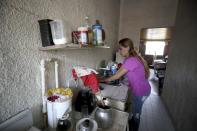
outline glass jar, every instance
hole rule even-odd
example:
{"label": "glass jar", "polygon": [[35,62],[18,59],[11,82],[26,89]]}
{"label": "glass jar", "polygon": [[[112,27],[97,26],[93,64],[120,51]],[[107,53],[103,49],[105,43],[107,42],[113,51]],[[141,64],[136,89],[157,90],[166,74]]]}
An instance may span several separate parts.
{"label": "glass jar", "polygon": [[88,33],[88,28],[86,27],[79,27],[78,29],[80,38],[79,36],[79,44],[84,45],[88,45],[88,35],[87,37]]}

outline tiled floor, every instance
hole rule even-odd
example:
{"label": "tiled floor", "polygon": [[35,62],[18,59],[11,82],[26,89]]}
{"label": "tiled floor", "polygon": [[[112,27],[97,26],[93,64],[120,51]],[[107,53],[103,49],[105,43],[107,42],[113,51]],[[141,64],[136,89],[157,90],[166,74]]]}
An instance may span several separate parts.
{"label": "tiled floor", "polygon": [[151,94],[147,100],[145,102],[143,106],[140,125],[139,131],[175,131],[175,130],[172,123],[170,118],[160,97],[158,94],[158,81],[153,78],[155,77],[152,77],[151,81],[150,79],[151,89]]}

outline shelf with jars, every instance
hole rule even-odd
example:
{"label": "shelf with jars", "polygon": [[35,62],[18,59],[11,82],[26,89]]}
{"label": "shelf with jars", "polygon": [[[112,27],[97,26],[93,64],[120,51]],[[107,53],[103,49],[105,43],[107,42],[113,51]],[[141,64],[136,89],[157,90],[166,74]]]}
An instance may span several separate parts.
{"label": "shelf with jars", "polygon": [[69,27],[68,26],[66,30],[64,27],[64,25],[62,20],[53,20],[47,19],[39,20],[40,30],[42,43],[42,47],[39,47],[40,52],[41,51],[60,50],[80,49],[95,49],[99,48],[106,49],[111,48],[105,44],[105,32],[102,25],[100,24],[99,20],[96,20],[96,22],[94,25],[90,25],[88,17],[85,17],[85,24],[77,28],[78,29],[71,32],[71,38],[70,35]]}
{"label": "shelf with jars", "polygon": [[80,50],[83,49],[99,49],[97,48],[105,49],[109,49],[110,47],[105,45],[103,46],[94,46],[92,45],[82,46],[79,44],[61,44],[59,45],[54,45],[43,47],[39,47],[40,52],[41,51],[45,51],[60,50],[65,50],[80,49]]}

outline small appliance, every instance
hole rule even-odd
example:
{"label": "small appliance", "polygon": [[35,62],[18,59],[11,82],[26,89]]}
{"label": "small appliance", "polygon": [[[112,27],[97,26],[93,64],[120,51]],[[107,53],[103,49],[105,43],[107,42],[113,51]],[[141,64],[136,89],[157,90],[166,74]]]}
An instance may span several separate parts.
{"label": "small appliance", "polygon": [[[96,106],[95,97],[94,95],[89,88],[84,88],[86,89],[81,89],[78,94],[76,99],[75,106],[75,110],[79,112],[81,112],[85,110],[87,110],[86,114],[87,113],[90,114],[95,108]],[[83,109],[86,108],[88,109]]]}

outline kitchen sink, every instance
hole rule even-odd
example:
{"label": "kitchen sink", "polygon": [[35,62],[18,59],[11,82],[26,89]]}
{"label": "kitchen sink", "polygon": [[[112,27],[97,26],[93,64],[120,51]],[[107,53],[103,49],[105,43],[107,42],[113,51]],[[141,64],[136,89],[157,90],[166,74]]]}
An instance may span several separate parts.
{"label": "kitchen sink", "polygon": [[[116,109],[123,111],[125,111],[126,106],[126,102],[115,100],[110,98],[106,98],[105,96],[106,100],[104,100],[105,105],[108,106],[109,106]],[[104,96],[99,95],[101,94],[96,94],[97,99],[100,101],[101,101]]]}
{"label": "kitchen sink", "polygon": [[119,110],[124,111],[126,107],[126,105],[128,94],[128,90],[127,86],[120,84],[122,85],[117,86],[111,85],[100,83],[100,86],[104,89],[100,91],[102,92],[96,94],[96,97],[98,101],[100,101],[104,99],[102,98],[107,98],[104,101],[105,105],[107,106],[111,106],[111,107]]}

